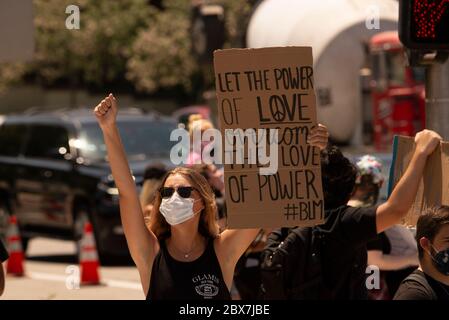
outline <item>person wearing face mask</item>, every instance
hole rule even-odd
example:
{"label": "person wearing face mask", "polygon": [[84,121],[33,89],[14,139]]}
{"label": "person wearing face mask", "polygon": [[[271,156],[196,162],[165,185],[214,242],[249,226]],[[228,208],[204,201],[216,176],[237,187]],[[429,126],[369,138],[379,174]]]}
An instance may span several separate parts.
{"label": "person wearing face mask", "polygon": [[262,256],[261,271],[261,294],[263,299],[307,299],[311,300],[324,299],[336,300],[359,299],[366,299],[370,279],[367,279],[367,255],[366,244],[380,233],[385,231],[401,221],[408,213],[415,200],[428,158],[441,143],[442,138],[436,131],[424,130],[415,135],[416,146],[408,166],[387,201],[377,206],[365,208],[355,208],[347,205],[353,191],[357,172],[355,167],[334,145],[321,152],[321,167],[325,214],[324,224],[313,227],[283,228],[275,230],[269,234]]}
{"label": "person wearing face mask", "polygon": [[416,233],[416,239],[418,243],[418,247],[420,267],[403,281],[395,295],[393,300],[449,300],[449,206],[441,206],[429,209],[422,215],[418,218]]}
{"label": "person wearing face mask", "polygon": [[[139,199],[116,124],[118,106],[115,98],[111,93],[95,107],[94,112],[104,136],[113,177],[119,191],[120,212],[125,235],[131,256],[139,271],[142,287],[147,299],[154,300],[172,299],[179,300],[215,299],[226,300],[230,299],[230,291],[235,267],[237,262],[259,232],[259,229],[229,229],[219,233],[216,217],[216,206],[213,192],[206,179],[192,168],[175,168],[167,173],[154,200],[149,229],[146,228]],[[310,133],[309,140],[311,145],[323,149],[327,144],[328,133],[324,126],[319,126]]]}

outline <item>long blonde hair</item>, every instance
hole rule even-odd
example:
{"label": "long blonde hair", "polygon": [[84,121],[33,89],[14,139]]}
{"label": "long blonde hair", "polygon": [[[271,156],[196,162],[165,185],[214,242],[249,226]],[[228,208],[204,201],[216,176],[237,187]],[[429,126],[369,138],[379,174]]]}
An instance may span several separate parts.
{"label": "long blonde hair", "polygon": [[[203,236],[207,238],[216,238],[219,233],[219,227],[216,218],[216,213],[217,209],[215,201],[215,197],[210,186],[204,177],[193,169],[184,167],[177,167],[167,173],[160,185],[163,186],[169,176],[177,174],[181,175],[188,180],[191,184],[199,193],[204,203],[204,207],[200,214],[200,221],[198,227],[198,232]],[[153,210],[151,214],[150,227],[158,239],[161,240],[170,237],[171,233],[170,226],[162,215],[159,210],[160,204],[162,200],[159,192],[157,192],[153,205]]]}

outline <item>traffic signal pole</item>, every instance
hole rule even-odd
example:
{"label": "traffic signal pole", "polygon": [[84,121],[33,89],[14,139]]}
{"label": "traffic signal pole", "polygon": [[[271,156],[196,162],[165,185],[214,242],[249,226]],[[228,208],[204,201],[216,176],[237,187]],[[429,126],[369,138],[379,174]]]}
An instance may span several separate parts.
{"label": "traffic signal pole", "polygon": [[449,64],[448,60],[449,52],[449,0],[400,0],[399,5],[399,36],[403,45],[408,49],[407,54],[410,66],[422,67],[426,67],[426,128],[431,129],[437,132],[447,141],[449,140]]}
{"label": "traffic signal pole", "polygon": [[442,136],[445,141],[449,141],[449,61],[442,63],[433,63],[427,66],[426,71],[426,128],[436,131]]}

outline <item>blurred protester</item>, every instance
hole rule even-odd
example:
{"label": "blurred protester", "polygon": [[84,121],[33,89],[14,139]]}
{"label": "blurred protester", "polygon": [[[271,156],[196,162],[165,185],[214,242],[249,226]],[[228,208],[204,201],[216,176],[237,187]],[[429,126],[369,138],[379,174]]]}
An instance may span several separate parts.
{"label": "blurred protester", "polygon": [[449,206],[442,206],[428,209],[418,219],[416,233],[416,239],[418,243],[419,260],[420,264],[419,268],[406,278],[401,284],[394,297],[394,300],[449,300]]}
{"label": "blurred protester", "polygon": [[150,218],[150,214],[152,210],[153,206],[152,204],[160,186],[161,186],[161,182],[167,171],[164,165],[160,163],[156,163],[148,166],[145,170],[144,175],[144,179],[142,187],[140,194],[140,201],[143,212],[146,225],[149,225]]}
{"label": "blurred protester", "polygon": [[[415,270],[418,265],[417,253],[417,249],[411,233],[408,229],[400,225],[396,225],[379,234],[375,239],[367,243],[368,257],[368,265],[377,266],[380,270],[380,289],[372,289],[368,291],[368,298],[374,300],[388,300],[392,299],[402,280]],[[382,173],[382,162],[374,156],[366,155],[357,160],[356,166],[358,171],[356,180],[354,193],[348,205],[355,207],[369,207],[378,204],[379,194],[385,179]],[[393,244],[401,248],[395,255],[392,246]],[[390,237],[396,241],[390,241]]]}
{"label": "blurred protester", "polygon": [[211,186],[214,192],[217,197],[223,197],[225,190],[224,181],[223,170],[218,169],[214,164],[199,164],[192,167],[204,176]]}
{"label": "blurred protester", "polygon": [[148,299],[154,300],[167,299],[216,299],[225,300],[230,299],[230,290],[236,263],[259,232],[259,229],[224,230],[220,235],[215,217],[216,211],[214,195],[206,179],[193,169],[178,167],[168,172],[163,181],[154,201],[149,230],[145,227],[142,210],[116,123],[118,107],[115,97],[111,94],[95,107],[94,112],[105,139],[113,177],[119,191],[120,211],[123,227],[130,252],[139,272],[144,293]]}
{"label": "blurred protester", "polygon": [[357,174],[354,192],[348,204],[349,206],[358,207],[367,207],[377,205],[381,188],[385,179],[381,172],[382,168],[382,163],[376,157],[369,155],[365,155],[356,162]]}
{"label": "blurred protester", "polygon": [[214,164],[202,164],[198,165],[194,165],[193,168],[199,172],[202,176],[206,178],[214,193],[217,207],[217,218],[219,226],[221,231],[225,229],[226,225],[226,208],[224,194],[225,190],[224,183],[223,171],[218,169]]}
{"label": "blurred protester", "polygon": [[5,286],[5,276],[3,267],[2,263],[6,261],[9,257],[8,253],[4,245],[2,240],[0,238],[0,296],[3,294]]}
{"label": "blurred protester", "polygon": [[202,154],[201,154],[205,147],[209,142],[207,141],[201,141],[201,145],[200,150],[194,150],[194,146],[193,142],[194,132],[199,131],[202,137],[204,132],[209,129],[213,129],[214,127],[212,123],[208,120],[203,118],[201,114],[193,114],[189,116],[188,126],[188,130],[191,138],[191,149],[187,161],[187,165],[202,164]]}
{"label": "blurred protester", "polygon": [[398,222],[406,215],[414,200],[422,177],[427,158],[440,143],[441,137],[433,131],[423,130],[415,136],[416,147],[408,168],[387,201],[379,206],[354,208],[347,205],[354,189],[357,171],[354,165],[335,147],[330,147],[321,153],[322,158],[321,163],[325,213],[325,223],[317,227],[282,229],[272,232],[268,238],[262,261],[262,293],[264,298],[271,299],[367,299],[366,277],[367,257],[366,243]]}

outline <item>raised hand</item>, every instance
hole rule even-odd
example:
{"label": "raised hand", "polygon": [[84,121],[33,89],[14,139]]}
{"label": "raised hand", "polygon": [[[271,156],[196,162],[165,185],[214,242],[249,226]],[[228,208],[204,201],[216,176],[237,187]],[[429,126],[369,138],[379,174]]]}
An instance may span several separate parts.
{"label": "raised hand", "polygon": [[118,107],[116,99],[111,93],[96,106],[93,111],[101,128],[103,129],[108,128],[115,126],[116,122],[117,113]]}
{"label": "raised hand", "polygon": [[429,156],[435,149],[440,143],[442,141],[442,137],[437,133],[433,131],[429,130],[426,129],[417,133],[415,137],[416,149],[418,152],[422,152],[424,155]]}
{"label": "raised hand", "polygon": [[311,130],[308,138],[307,143],[313,146],[320,148],[320,150],[322,150],[326,148],[328,141],[329,134],[326,126],[322,125],[323,124],[318,124],[318,126],[312,128],[312,130]]}

